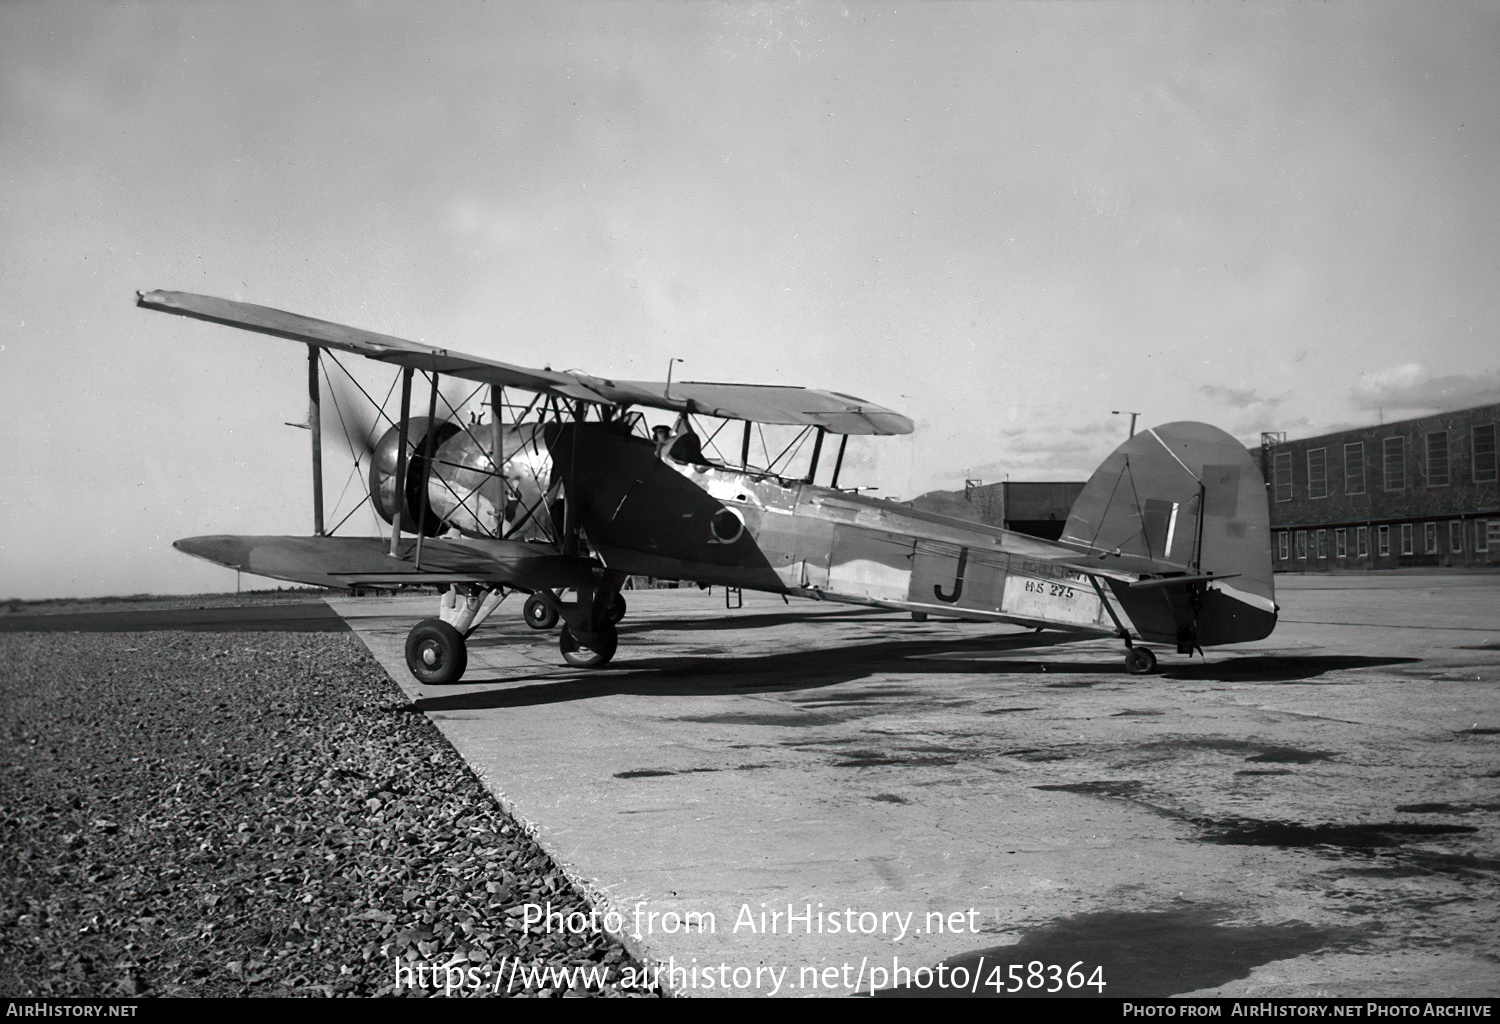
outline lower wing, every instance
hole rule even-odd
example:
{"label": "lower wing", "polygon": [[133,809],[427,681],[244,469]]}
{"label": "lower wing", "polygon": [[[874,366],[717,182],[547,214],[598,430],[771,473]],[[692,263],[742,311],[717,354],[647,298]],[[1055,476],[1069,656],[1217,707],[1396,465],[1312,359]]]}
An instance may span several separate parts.
{"label": "lower wing", "polygon": [[318,586],[341,588],[361,584],[429,584],[473,583],[527,590],[573,588],[593,582],[593,564],[586,558],[565,556],[548,547],[523,542],[486,539],[424,539],[421,568],[415,566],[410,555],[416,539],[402,543],[402,558],[389,557],[389,541],[376,537],[314,537],[216,535],[182,539],[173,543],[176,549],[216,564],[265,577]]}

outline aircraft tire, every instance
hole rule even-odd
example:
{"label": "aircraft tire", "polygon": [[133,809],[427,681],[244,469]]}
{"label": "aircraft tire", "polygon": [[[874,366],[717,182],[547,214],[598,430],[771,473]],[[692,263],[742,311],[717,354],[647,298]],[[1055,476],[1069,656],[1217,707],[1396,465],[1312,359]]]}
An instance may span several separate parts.
{"label": "aircraft tire", "polygon": [[1150,649],[1143,647],[1133,647],[1126,652],[1126,665],[1131,674],[1144,675],[1153,672],[1156,668],[1157,660],[1154,654]]}
{"label": "aircraft tire", "polygon": [[532,594],[525,603],[523,611],[523,618],[528,626],[537,630],[549,630],[557,624],[559,617],[557,611],[546,603],[539,596]]}
{"label": "aircraft tire", "polygon": [[421,683],[435,685],[453,683],[462,678],[467,666],[467,650],[463,635],[451,625],[439,619],[431,618],[420,621],[409,633],[405,645],[406,662],[413,676]]}
{"label": "aircraft tire", "polygon": [[616,652],[619,637],[612,621],[596,630],[596,639],[592,647],[584,647],[573,635],[566,623],[560,633],[560,651],[565,661],[571,666],[585,668],[597,668],[608,664]]}
{"label": "aircraft tire", "polygon": [[626,601],[623,596],[617,592],[612,600],[610,608],[610,622],[617,623],[623,619],[627,610],[627,606]]}
{"label": "aircraft tire", "polygon": [[911,619],[916,622],[924,622],[928,620],[928,614],[925,612],[913,611],[911,614]]}

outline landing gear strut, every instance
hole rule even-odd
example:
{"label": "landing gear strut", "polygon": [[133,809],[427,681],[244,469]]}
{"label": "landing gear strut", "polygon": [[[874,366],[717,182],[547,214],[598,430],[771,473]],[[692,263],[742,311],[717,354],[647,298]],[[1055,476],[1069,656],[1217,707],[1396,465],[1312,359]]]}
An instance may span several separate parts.
{"label": "landing gear strut", "polygon": [[609,663],[616,652],[618,641],[617,623],[626,613],[626,604],[618,589],[626,577],[622,574],[607,571],[595,584],[577,588],[578,601],[563,603],[554,591],[542,590],[533,595],[533,599],[545,605],[555,618],[564,622],[559,637],[560,653],[569,665],[582,668],[597,668]]}
{"label": "landing gear strut", "polygon": [[[536,630],[549,630],[556,626],[560,617],[558,612],[537,595],[533,594],[526,602],[523,611],[523,616],[527,625]],[[611,602],[609,612],[611,621],[617,623],[622,620],[626,613],[627,607],[624,597],[617,593]]]}
{"label": "landing gear strut", "polygon": [[470,585],[463,588],[455,584],[441,598],[440,617],[421,620],[409,633],[405,645],[406,662],[413,676],[422,684],[437,685],[453,683],[462,678],[467,666],[466,637],[503,602],[509,592],[502,588],[486,588]]}
{"label": "landing gear strut", "polygon": [[1101,603],[1116,628],[1118,636],[1125,642],[1125,662],[1127,669],[1131,674],[1140,675],[1149,674],[1155,670],[1157,662],[1155,655],[1149,648],[1134,646],[1130,633],[1112,607],[1097,577],[1090,576],[1089,580]]}

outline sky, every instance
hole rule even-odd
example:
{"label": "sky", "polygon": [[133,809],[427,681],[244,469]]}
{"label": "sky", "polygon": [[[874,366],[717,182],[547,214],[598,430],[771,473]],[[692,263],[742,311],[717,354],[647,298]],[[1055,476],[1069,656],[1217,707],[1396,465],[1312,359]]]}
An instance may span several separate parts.
{"label": "sky", "polygon": [[[1489,3],[480,3],[32,3],[0,4],[0,598],[225,590],[234,575],[172,551],[172,539],[207,533],[310,533],[307,432],[305,355],[301,345],[135,308],[135,291],[168,288],[243,299],[501,360],[623,377],[696,379],[799,384],[859,395],[912,416],[915,435],[854,442],[844,478],[901,498],[974,479],[1085,479],[1128,431],[1127,409],[1147,424],[1204,419],[1253,444],[1263,429],[1302,435],[1500,399],[1499,6]],[[324,471],[331,503],[351,464],[331,451]]]}

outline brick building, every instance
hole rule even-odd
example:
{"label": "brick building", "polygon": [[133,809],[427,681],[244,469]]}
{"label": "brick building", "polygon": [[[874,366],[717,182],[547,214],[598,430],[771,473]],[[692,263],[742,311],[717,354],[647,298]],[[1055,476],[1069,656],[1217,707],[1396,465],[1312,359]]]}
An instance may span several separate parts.
{"label": "brick building", "polygon": [[1259,455],[1268,487],[1274,565],[1277,570],[1388,568],[1403,566],[1479,566],[1500,564],[1500,485],[1497,481],[1496,424],[1500,417],[1500,403],[1290,441],[1266,434]]}

